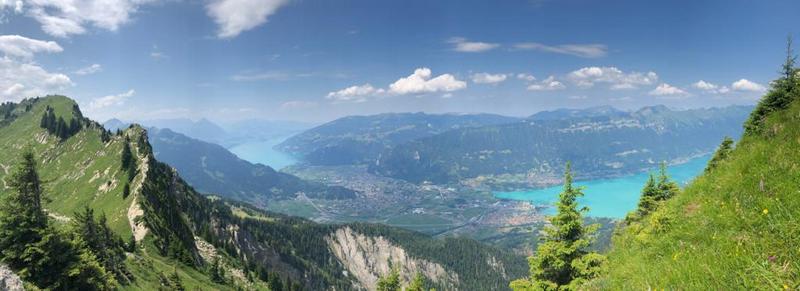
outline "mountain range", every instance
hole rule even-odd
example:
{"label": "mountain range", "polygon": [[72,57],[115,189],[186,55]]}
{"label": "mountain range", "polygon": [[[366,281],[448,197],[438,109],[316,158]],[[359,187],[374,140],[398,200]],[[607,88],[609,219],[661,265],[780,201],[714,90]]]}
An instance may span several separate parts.
{"label": "mountain range", "polygon": [[[96,122],[83,118],[75,101],[62,96],[47,96],[2,105],[0,126],[0,179],[6,183],[24,151],[31,150],[39,162],[37,167],[45,186],[44,207],[58,227],[67,227],[76,212],[87,206],[105,215],[113,235],[134,240],[136,248],[127,253],[124,260],[134,280],[119,287],[123,289],[155,290],[164,286],[160,278],[173,272],[186,288],[194,290],[281,290],[362,289],[373,288],[378,277],[388,273],[391,268],[399,268],[402,281],[407,282],[418,272],[425,277],[426,285],[443,289],[484,290],[504,288],[508,279],[524,273],[526,267],[521,257],[465,239],[452,238],[440,240],[409,231],[373,224],[324,225],[298,218],[266,212],[241,202],[202,195],[189,186],[173,168],[155,158],[147,130],[137,125],[130,126],[116,134],[109,132]],[[78,130],[69,135],[56,136],[43,127],[43,116],[50,111],[58,118],[76,121]],[[10,190],[4,183],[0,196],[6,196]]]}

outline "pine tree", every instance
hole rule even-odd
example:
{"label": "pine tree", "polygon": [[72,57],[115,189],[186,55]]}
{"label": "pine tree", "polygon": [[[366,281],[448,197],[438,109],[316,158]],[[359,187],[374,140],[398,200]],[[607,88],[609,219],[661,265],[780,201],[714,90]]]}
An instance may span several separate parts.
{"label": "pine tree", "polygon": [[67,125],[63,117],[59,117],[57,120],[56,127],[56,136],[60,138],[60,139],[64,139],[67,137],[67,133],[68,129],[67,130]]}
{"label": "pine tree", "polygon": [[405,291],[424,291],[424,276],[419,272],[417,272],[414,278],[409,284],[407,288],[405,288]]}
{"label": "pine tree", "polygon": [[543,241],[538,247],[535,255],[529,258],[530,270],[530,277],[511,282],[510,287],[515,290],[574,290],[585,281],[597,275],[605,258],[598,254],[589,252],[585,249],[590,245],[591,240],[589,235],[597,230],[597,225],[585,226],[581,215],[589,210],[585,207],[579,209],[577,199],[583,195],[582,188],[573,186],[573,179],[569,162],[566,167],[564,188],[560,195],[557,204],[557,214],[549,219],[552,225],[546,228]]}
{"label": "pine tree", "polygon": [[779,78],[771,83],[771,87],[753,111],[745,124],[745,134],[753,134],[760,133],[762,129],[761,127],[766,117],[772,112],[787,108],[792,101],[797,98],[800,93],[796,88],[799,86],[798,74],[798,70],[795,64],[797,56],[794,53],[792,39],[790,35],[787,39],[787,47],[785,60],[781,67]]}
{"label": "pine tree", "polygon": [[129,143],[129,141],[127,137],[126,137],[123,144],[123,148],[121,156],[121,165],[122,169],[129,169],[132,165],[133,161],[133,157]]}
{"label": "pine tree", "polygon": [[380,277],[377,283],[377,291],[401,291],[399,272],[395,267],[390,272],[390,273],[385,276]]}
{"label": "pine tree", "polygon": [[676,195],[679,191],[679,187],[677,183],[671,179],[667,173],[666,166],[666,162],[661,162],[660,167],[658,181],[657,185],[658,193],[654,200],[659,201],[663,201],[668,199]]}
{"label": "pine tree", "polygon": [[647,214],[651,211],[656,208],[657,202],[656,197],[659,196],[658,191],[658,186],[653,175],[651,173],[646,183],[641,192],[640,200],[637,207],[636,211],[626,217],[626,222],[630,223],[631,222],[639,219]]}
{"label": "pine tree", "polygon": [[123,186],[123,190],[122,195],[123,199],[125,199],[129,196],[130,192],[130,188],[129,183],[127,183]]}
{"label": "pine tree", "polygon": [[713,156],[709,161],[707,166],[704,171],[707,173],[711,171],[717,167],[720,163],[726,159],[733,149],[734,140],[727,136],[726,136],[718,148],[715,152]]}
{"label": "pine tree", "polygon": [[31,151],[25,151],[20,164],[12,175],[8,183],[14,191],[5,196],[0,206],[0,261],[6,264],[23,279],[34,284],[40,288],[54,290],[111,290],[117,285],[116,281],[98,262],[95,256],[86,248],[81,236],[77,235],[70,238],[48,223],[46,214],[41,205],[42,187],[36,168],[36,162]]}
{"label": "pine tree", "polygon": [[26,151],[23,155],[21,163],[11,175],[8,183],[13,190],[5,196],[0,206],[0,252],[3,262],[15,270],[24,269],[35,254],[25,252],[34,243],[41,241],[47,226],[47,217],[41,205],[42,188],[36,167],[36,163],[32,151]]}

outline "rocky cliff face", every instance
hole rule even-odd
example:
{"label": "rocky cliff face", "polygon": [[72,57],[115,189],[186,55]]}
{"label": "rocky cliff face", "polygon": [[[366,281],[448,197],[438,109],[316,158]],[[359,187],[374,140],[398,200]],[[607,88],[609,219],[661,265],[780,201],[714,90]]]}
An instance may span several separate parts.
{"label": "rocky cliff face", "polygon": [[425,260],[412,257],[403,249],[393,244],[383,237],[371,237],[358,233],[347,227],[343,227],[332,233],[326,239],[331,250],[351,276],[358,280],[357,289],[375,290],[378,279],[381,275],[388,274],[394,266],[399,268],[402,282],[410,282],[418,271],[437,285],[444,286],[446,290],[455,289],[459,281],[458,275],[454,272],[446,270],[442,265]]}
{"label": "rocky cliff face", "polygon": [[15,291],[23,291],[24,289],[22,280],[15,274],[5,265],[0,265],[0,290]]}

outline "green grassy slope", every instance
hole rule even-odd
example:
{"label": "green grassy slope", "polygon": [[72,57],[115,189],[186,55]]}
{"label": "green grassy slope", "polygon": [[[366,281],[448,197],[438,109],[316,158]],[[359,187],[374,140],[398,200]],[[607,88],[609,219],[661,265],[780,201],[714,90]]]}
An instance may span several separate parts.
{"label": "green grassy slope", "polygon": [[[93,208],[97,214],[104,213],[112,230],[126,241],[132,233],[127,214],[135,195],[123,198],[122,193],[124,184],[128,181],[127,173],[121,169],[121,154],[125,136],[112,136],[108,143],[101,140],[102,126],[84,118],[84,128],[74,135],[62,141],[39,126],[41,118],[48,106],[54,109],[55,115],[68,121],[73,118],[81,118],[79,111],[73,110],[77,103],[64,96],[49,96],[44,98],[23,100],[10,114],[3,116],[0,125],[0,189],[0,197],[8,192],[5,179],[17,164],[24,149],[32,148],[39,163],[38,169],[45,188],[45,207],[53,220],[59,225],[66,225],[76,212],[86,206]],[[177,271],[188,290],[232,290],[236,287],[220,285],[212,282],[201,266],[192,267],[160,255],[152,243],[152,239],[147,239],[138,252],[129,254],[127,263],[136,280],[130,285],[123,286],[123,289],[156,290],[160,285],[158,278],[159,273],[170,274]],[[134,155],[139,155],[135,140],[145,132],[139,127],[126,130],[124,134],[129,136]],[[144,176],[140,173],[134,179],[133,184],[141,183]],[[267,289],[261,285],[251,285],[255,289]],[[227,258],[232,264],[235,260]]]}
{"label": "green grassy slope", "polygon": [[800,101],[796,101],[787,109],[772,113],[765,121],[762,134],[744,136],[731,155],[712,171],[697,178],[679,194],[641,222],[619,228],[609,255],[608,274],[592,283],[589,289],[636,290],[650,289],[709,290],[779,290],[800,288]]}

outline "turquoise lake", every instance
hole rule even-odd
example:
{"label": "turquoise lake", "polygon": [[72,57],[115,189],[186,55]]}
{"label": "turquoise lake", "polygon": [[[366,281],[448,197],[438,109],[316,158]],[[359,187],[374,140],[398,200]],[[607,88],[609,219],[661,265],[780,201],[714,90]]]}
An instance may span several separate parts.
{"label": "turquoise lake", "polygon": [[242,159],[254,163],[258,163],[269,166],[277,170],[278,170],[296,163],[297,159],[287,154],[273,149],[273,147],[287,139],[289,137],[282,137],[263,141],[253,141],[237,145],[228,149],[230,151]]}
{"label": "turquoise lake", "polygon": [[[590,208],[588,215],[598,217],[622,218],[638,204],[641,190],[648,178],[648,173],[642,173],[618,178],[580,181],[574,184],[585,187],[584,192],[585,196],[579,199],[579,203]],[[506,192],[493,192],[496,198],[531,201],[536,205],[554,206],[563,185],[546,188]],[[668,174],[682,186],[689,182],[703,171],[711,156],[703,156],[678,165],[667,167]],[[555,207],[548,207],[544,212],[549,215],[555,213]],[[653,171],[657,171],[656,167]]]}

